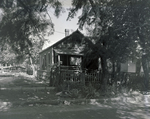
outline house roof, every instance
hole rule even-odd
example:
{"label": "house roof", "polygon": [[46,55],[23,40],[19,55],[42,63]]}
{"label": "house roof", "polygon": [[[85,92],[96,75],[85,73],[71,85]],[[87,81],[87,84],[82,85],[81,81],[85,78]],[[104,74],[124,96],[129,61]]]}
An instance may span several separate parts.
{"label": "house roof", "polygon": [[66,54],[70,55],[83,56],[85,54],[81,53],[81,50],[77,49],[79,50],[73,49],[69,49],[71,50],[65,49],[54,49],[54,51],[58,54]]}
{"label": "house roof", "polygon": [[78,29],[77,30],[73,32],[73,33],[68,36],[67,36],[60,40],[55,43],[52,44],[48,47],[40,52],[38,53],[40,54],[50,48],[66,40],[73,35],[73,34],[78,33],[84,36]]}

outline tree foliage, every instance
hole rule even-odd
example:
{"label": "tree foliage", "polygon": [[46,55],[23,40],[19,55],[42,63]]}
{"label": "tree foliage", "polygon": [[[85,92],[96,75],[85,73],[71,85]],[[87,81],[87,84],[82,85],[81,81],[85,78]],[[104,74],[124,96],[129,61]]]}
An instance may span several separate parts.
{"label": "tree foliage", "polygon": [[89,46],[92,46],[90,50],[89,49],[91,55],[95,53],[96,56],[101,58],[103,74],[105,74],[106,66],[107,62],[106,64],[107,59],[109,59],[113,61],[121,62],[126,60],[129,58],[141,58],[145,76],[145,87],[148,83],[148,63],[149,55],[148,57],[149,51],[149,35],[150,27],[149,29],[150,11],[150,2],[146,0],[121,0],[123,1],[115,0],[108,0],[110,1],[102,0],[73,0],[72,4],[73,6],[71,10],[70,8],[70,12],[68,18],[73,18],[76,13],[79,9],[82,9],[82,14],[79,18],[79,25],[82,30],[83,26],[87,25],[91,26],[92,30],[91,30],[94,37],[96,37],[96,43]]}
{"label": "tree foliage", "polygon": [[[5,46],[1,52],[0,53],[0,63],[5,63],[3,64],[8,63],[10,64],[17,63],[16,60],[16,56],[14,52],[11,48],[11,47],[8,46],[10,45],[5,44]],[[0,47],[2,47],[1,45]]]}
{"label": "tree foliage", "polygon": [[[139,60],[140,57],[142,64],[144,72],[145,78],[144,82],[145,84],[145,89],[143,90],[147,90],[149,86],[148,87],[149,81],[149,60],[149,48],[150,42],[149,38],[150,29],[149,25],[150,19],[150,1],[142,0],[124,0],[124,2],[118,2],[118,4],[123,6],[122,11],[123,11],[122,14],[116,15],[118,16],[117,19],[115,17],[115,22],[114,22],[118,28],[120,25],[120,31],[126,31],[126,35],[123,35],[129,38],[131,42],[132,41],[135,42],[139,47],[137,51],[137,47],[134,47],[137,58]],[[120,11],[116,12],[119,13]],[[119,24],[120,23],[122,24]]]}
{"label": "tree foliage", "polygon": [[50,18],[48,18],[49,15],[47,11],[49,7],[51,7],[55,8],[55,15],[58,16],[61,10],[61,4],[59,1],[55,0],[50,1],[46,0],[31,0],[33,1],[25,0],[10,0],[4,1],[6,0],[1,0],[0,9],[1,7],[2,13],[2,19],[0,23],[0,40],[1,44],[3,44],[7,43],[11,45],[13,50],[19,53],[24,51],[24,49],[28,49],[31,47],[32,47],[34,41],[32,41],[31,37],[36,35],[37,36],[41,39],[43,40],[44,39],[43,37],[46,29],[49,28],[50,33],[52,33],[54,29],[53,24]]}
{"label": "tree foliage", "polygon": [[54,25],[48,12],[49,9],[54,9],[54,15],[58,17],[62,9],[62,7],[61,3],[57,0],[1,0],[0,3],[1,16],[0,27],[0,43],[2,47],[1,48],[2,50],[5,46],[5,44],[9,45],[16,55],[18,59],[23,61],[27,59],[30,59],[30,64],[36,64],[38,59],[38,53],[42,48],[43,44],[46,39],[44,39],[44,36],[47,35],[52,34],[54,30]]}
{"label": "tree foliage", "polygon": [[[81,29],[85,24],[93,27],[92,31],[95,42],[92,46],[91,44],[93,43],[89,42],[89,49],[90,49],[87,53],[88,56],[87,57],[97,58],[101,58],[101,63],[103,75],[103,79],[105,78],[107,71],[107,60],[111,60],[119,62],[123,61],[125,55],[121,55],[129,52],[129,50],[125,47],[130,43],[126,41],[127,39],[120,38],[123,37],[115,31],[117,29],[114,29],[113,19],[114,11],[113,13],[112,8],[111,5],[113,4],[107,1],[92,0],[84,1],[77,3],[77,1],[75,0],[73,2],[73,5],[76,6],[72,8],[70,12],[69,17],[73,16],[75,12],[82,8],[82,14],[79,19],[79,24]],[[77,7],[79,3],[81,5],[82,2],[82,7]]]}

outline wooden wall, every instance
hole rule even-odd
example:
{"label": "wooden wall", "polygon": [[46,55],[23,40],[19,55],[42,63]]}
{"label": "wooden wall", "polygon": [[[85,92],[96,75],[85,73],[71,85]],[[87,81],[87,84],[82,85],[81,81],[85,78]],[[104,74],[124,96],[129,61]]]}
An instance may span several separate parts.
{"label": "wooden wall", "polygon": [[53,47],[51,47],[47,49],[40,53],[40,70],[49,70],[50,68],[54,63],[54,59],[53,55],[54,55],[53,51]]}

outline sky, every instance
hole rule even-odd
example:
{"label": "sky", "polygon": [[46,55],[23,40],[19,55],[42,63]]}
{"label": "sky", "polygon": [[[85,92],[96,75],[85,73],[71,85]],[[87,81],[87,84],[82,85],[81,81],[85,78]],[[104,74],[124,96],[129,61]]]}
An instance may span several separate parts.
{"label": "sky", "polygon": [[[54,23],[54,27],[55,31],[53,35],[51,35],[48,37],[45,38],[49,40],[46,42],[45,43],[42,49],[44,49],[48,47],[52,44],[53,44],[58,41],[65,37],[65,29],[69,29],[70,34],[71,32],[77,30],[78,28],[78,24],[77,26],[78,20],[78,16],[81,15],[81,12],[78,12],[77,16],[69,21],[66,21],[68,15],[68,11],[64,12],[66,13],[60,13],[62,14],[58,17],[60,18],[58,18],[53,15],[53,11],[51,10],[50,9],[49,13],[51,17],[52,22]],[[66,9],[70,7],[71,7],[71,0],[61,0],[63,4],[63,7]],[[84,31],[79,30],[83,33],[84,35]]]}

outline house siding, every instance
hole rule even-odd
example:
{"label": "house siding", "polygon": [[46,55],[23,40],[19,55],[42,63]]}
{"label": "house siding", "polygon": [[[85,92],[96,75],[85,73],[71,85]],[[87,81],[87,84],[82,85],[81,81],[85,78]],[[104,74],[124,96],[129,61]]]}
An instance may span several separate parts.
{"label": "house siding", "polygon": [[135,73],[136,71],[136,63],[135,63],[131,61],[128,61],[124,63],[121,63],[121,72],[128,72]]}
{"label": "house siding", "polygon": [[53,64],[53,47],[51,47],[47,49],[41,53],[40,54],[40,70],[50,70],[50,68]]}

